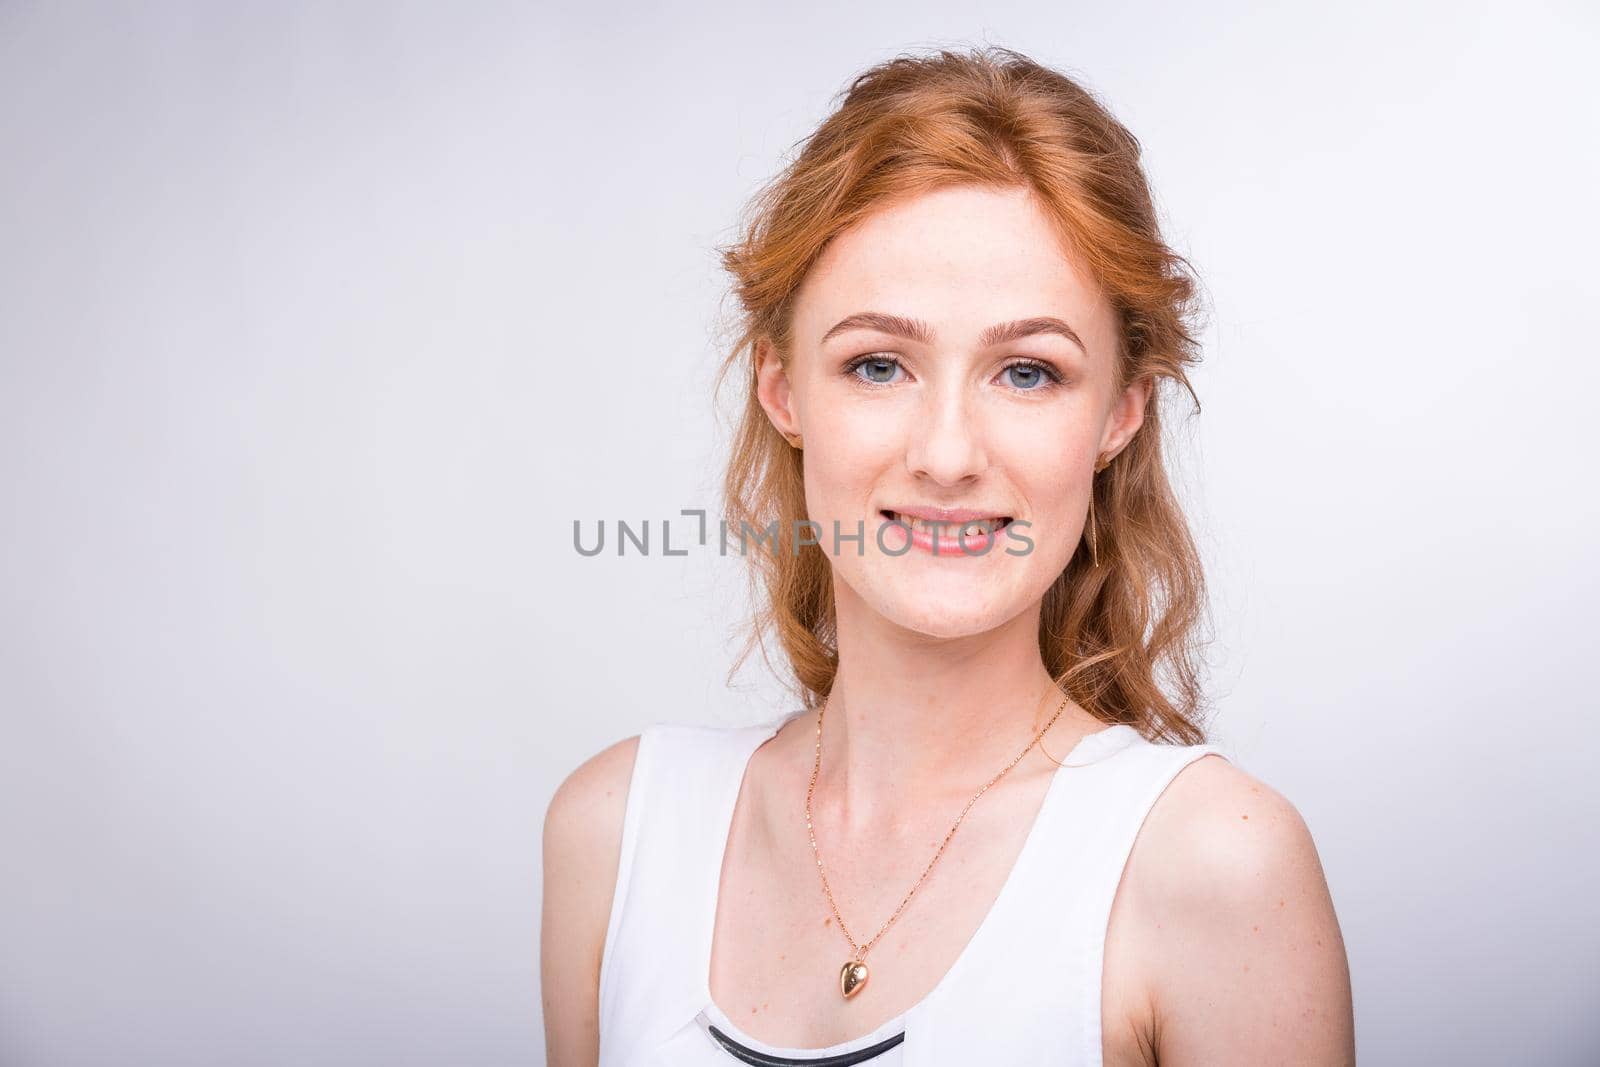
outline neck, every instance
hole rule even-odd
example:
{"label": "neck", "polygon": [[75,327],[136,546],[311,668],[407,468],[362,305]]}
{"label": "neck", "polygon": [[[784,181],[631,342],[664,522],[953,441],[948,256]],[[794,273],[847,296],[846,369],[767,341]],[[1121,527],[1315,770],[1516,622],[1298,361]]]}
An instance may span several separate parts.
{"label": "neck", "polygon": [[[817,788],[833,798],[847,822],[897,822],[907,814],[908,798],[968,797],[1018,757],[1062,705],[1063,695],[1045,667],[1038,646],[1039,605],[991,631],[958,638],[932,638],[889,622],[838,582],[836,601],[839,668],[824,709],[821,768]],[[1058,739],[1079,737],[1101,725],[1070,701],[1044,738],[1058,760],[1064,753]],[[1032,750],[1006,777],[1020,776],[1035,758],[1045,769],[1055,766]],[[812,717],[811,746],[817,738]]]}

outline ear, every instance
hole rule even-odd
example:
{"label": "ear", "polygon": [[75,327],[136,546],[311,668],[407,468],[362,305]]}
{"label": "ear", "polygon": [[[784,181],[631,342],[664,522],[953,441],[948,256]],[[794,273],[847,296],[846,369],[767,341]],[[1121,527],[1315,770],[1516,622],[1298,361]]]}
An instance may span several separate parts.
{"label": "ear", "polygon": [[1153,394],[1155,381],[1153,376],[1147,376],[1129,384],[1115,400],[1109,413],[1099,453],[1108,457],[1118,454],[1137,433],[1142,426],[1147,406]]}
{"label": "ear", "polygon": [[787,370],[782,364],[776,347],[767,336],[757,340],[756,356],[757,398],[776,429],[786,437],[792,437],[802,432],[793,407],[793,397]]}

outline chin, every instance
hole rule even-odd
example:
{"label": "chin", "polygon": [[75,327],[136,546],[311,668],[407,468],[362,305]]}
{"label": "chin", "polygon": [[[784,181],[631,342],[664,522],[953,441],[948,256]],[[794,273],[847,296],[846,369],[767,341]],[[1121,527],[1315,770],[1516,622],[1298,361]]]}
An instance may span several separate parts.
{"label": "chin", "polygon": [[1008,620],[999,616],[986,616],[976,615],[962,619],[954,619],[943,615],[933,617],[923,616],[895,620],[905,628],[931,638],[950,640],[974,636],[992,631]]}
{"label": "chin", "polygon": [[929,596],[925,590],[919,594],[891,595],[877,605],[881,614],[903,628],[934,638],[951,639],[973,636],[991,631],[1012,620],[1029,606],[1022,600],[1012,597],[996,599],[992,596],[957,595]]}
{"label": "chin", "polygon": [[977,572],[940,568],[913,574],[886,565],[836,573],[864,606],[900,628],[937,639],[955,639],[986,633],[1005,625],[1033,607],[1046,592],[1049,582],[1046,573],[1013,574],[1000,579]]}

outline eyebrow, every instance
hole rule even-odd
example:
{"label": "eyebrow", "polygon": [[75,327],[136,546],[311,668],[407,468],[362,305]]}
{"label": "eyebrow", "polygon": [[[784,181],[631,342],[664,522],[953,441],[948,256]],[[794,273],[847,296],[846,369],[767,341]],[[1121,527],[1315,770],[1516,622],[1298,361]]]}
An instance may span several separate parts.
{"label": "eyebrow", "polygon": [[[924,321],[898,315],[871,311],[852,314],[839,321],[822,336],[821,344],[849,330],[870,329],[907,338],[922,344],[934,344],[934,330]],[[979,336],[982,347],[991,347],[1039,334],[1052,333],[1065,337],[1087,355],[1087,348],[1077,333],[1067,322],[1053,316],[1038,316],[991,325]]]}

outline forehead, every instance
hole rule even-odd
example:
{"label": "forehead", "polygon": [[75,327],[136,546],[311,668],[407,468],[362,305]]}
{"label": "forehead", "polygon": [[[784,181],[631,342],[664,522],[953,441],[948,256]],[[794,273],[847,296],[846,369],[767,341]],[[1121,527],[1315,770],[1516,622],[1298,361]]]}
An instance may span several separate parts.
{"label": "forehead", "polygon": [[1021,188],[995,189],[965,185],[933,191],[885,206],[833,239],[809,272],[796,298],[794,329],[800,344],[814,344],[831,325],[848,314],[869,310],[921,318],[933,326],[939,343],[973,343],[984,328],[996,322],[1042,315],[1057,315],[1073,325],[1092,353],[1111,353],[1115,347],[1114,311],[1098,285],[1067,250],[1031,192]]}

